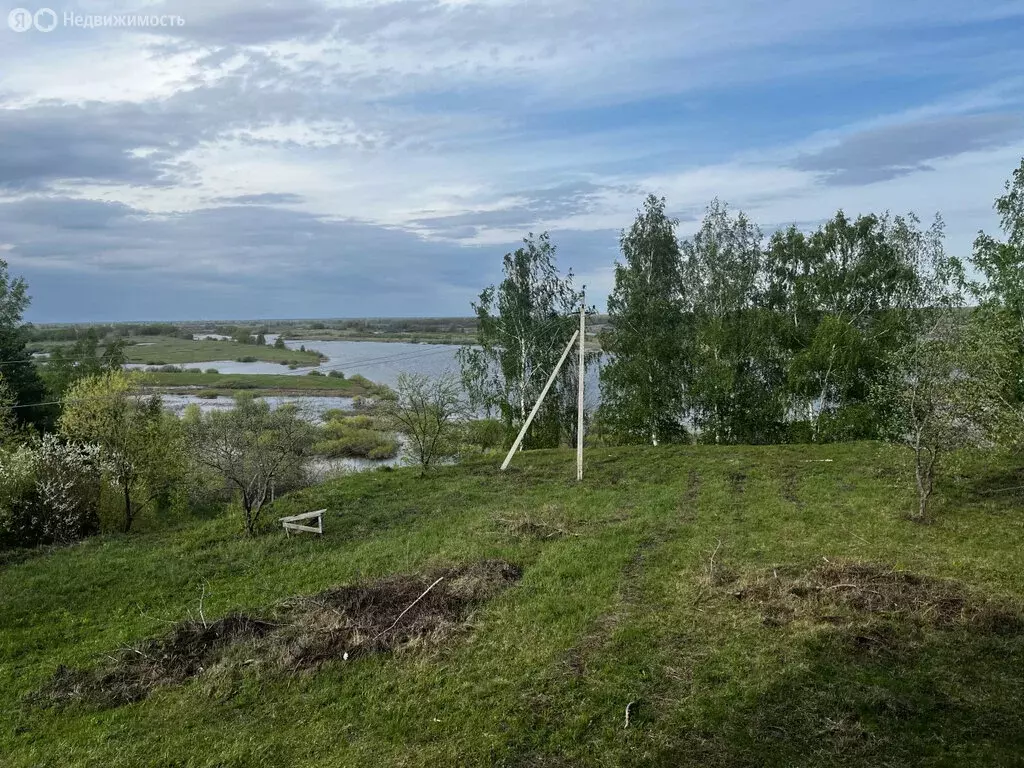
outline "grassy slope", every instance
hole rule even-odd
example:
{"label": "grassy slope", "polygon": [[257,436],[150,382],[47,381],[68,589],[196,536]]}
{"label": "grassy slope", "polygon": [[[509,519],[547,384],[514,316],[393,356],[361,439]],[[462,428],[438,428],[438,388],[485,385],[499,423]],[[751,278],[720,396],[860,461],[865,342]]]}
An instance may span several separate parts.
{"label": "grassy slope", "polygon": [[[327,536],[286,539],[276,531],[249,542],[236,537],[233,521],[214,520],[171,532],[97,540],[0,569],[0,753],[9,765],[383,766],[516,765],[810,766],[815,765],[1016,765],[1024,748],[1024,637],[987,635],[966,629],[903,631],[888,651],[857,653],[847,629],[817,625],[766,626],[752,605],[701,587],[713,551],[719,568],[735,571],[840,558],[888,563],[920,573],[957,579],[993,594],[1024,598],[1024,517],[1006,495],[982,495],[983,487],[1020,486],[1021,478],[992,475],[980,484],[945,489],[938,523],[921,527],[900,517],[912,505],[902,453],[864,444],[820,447],[607,449],[589,451],[587,480],[577,487],[570,452],[523,454],[505,476],[496,473],[493,459],[442,470],[424,481],[408,470],[354,476],[279,500],[270,516],[328,506]],[[295,678],[261,678],[253,671],[160,691],[142,703],[111,710],[39,711],[19,703],[61,664],[85,665],[194,611],[204,583],[207,618],[350,581],[487,557],[503,557],[524,565],[524,580],[480,611],[467,635],[436,648],[331,665],[319,673]],[[565,528],[577,535],[545,540],[512,536],[497,520],[524,515]],[[624,730],[623,712],[630,701],[632,724]]]}
{"label": "grassy slope", "polygon": [[191,341],[186,339],[163,337],[138,337],[147,340],[125,347],[125,353],[128,363],[153,364],[171,364],[175,365],[219,361],[233,361],[243,357],[252,357],[265,362],[295,362],[305,365],[318,365],[320,361],[316,353],[285,349],[277,349],[271,346],[245,345],[230,341],[210,340]]}

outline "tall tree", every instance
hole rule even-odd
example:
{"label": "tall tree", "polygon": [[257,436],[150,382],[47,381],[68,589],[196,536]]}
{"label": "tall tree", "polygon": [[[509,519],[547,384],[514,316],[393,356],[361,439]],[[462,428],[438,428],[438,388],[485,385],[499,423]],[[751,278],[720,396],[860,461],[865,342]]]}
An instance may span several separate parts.
{"label": "tall tree", "polygon": [[[556,268],[556,249],[546,232],[537,237],[529,235],[521,248],[504,256],[504,278],[500,285],[487,287],[473,306],[478,322],[478,345],[463,347],[459,354],[463,380],[473,407],[500,413],[510,437],[519,430],[578,324],[578,311],[584,295],[574,289],[571,270],[563,279]],[[570,362],[563,369],[526,437],[527,447],[549,447],[575,432],[576,365]]]}
{"label": "tall tree", "polygon": [[[1006,239],[1002,241],[981,231],[974,243],[972,263],[985,280],[973,286],[974,293],[987,310],[998,313],[1014,326],[1017,341],[1016,368],[1020,370],[1024,361],[1024,158],[1005,185],[1005,194],[997,198],[994,206],[1000,218],[1000,223]],[[1024,377],[1018,377],[1013,386],[1013,398],[1024,402]]]}
{"label": "tall tree", "polygon": [[782,368],[769,313],[765,312],[767,288],[761,230],[741,212],[731,216],[727,206],[716,200],[711,203],[697,233],[681,245],[684,257],[684,281],[693,298],[689,348],[692,364],[687,383],[687,401],[691,416],[704,441],[720,443],[776,441],[785,417],[785,401],[781,386]]}
{"label": "tall tree", "polygon": [[774,274],[793,274],[789,311],[793,323],[786,322],[783,344],[789,346],[787,382],[792,401],[791,411],[809,422],[813,440],[873,438],[879,425],[868,399],[872,384],[885,373],[890,354],[918,332],[920,310],[928,300],[922,293],[922,270],[925,264],[938,264],[942,256],[942,222],[938,219],[928,231],[922,231],[916,218],[867,215],[851,221],[842,211],[804,240],[793,235],[774,239],[767,255],[775,260]]}
{"label": "tall tree", "polygon": [[650,194],[628,232],[623,232],[619,241],[624,262],[616,263],[614,289],[608,300],[608,327],[602,336],[602,347],[609,357],[601,372],[602,414],[617,438],[635,442],[650,442],[654,445],[683,436],[685,355],[683,330],[685,322],[680,248],[675,232],[678,221],[666,215],[666,200]]}
{"label": "tall tree", "polygon": [[52,425],[52,410],[43,405],[45,399],[45,387],[28,352],[26,330],[23,320],[24,312],[30,303],[26,283],[23,278],[12,278],[9,273],[7,262],[0,258],[0,366],[14,403],[15,419],[22,424],[31,424],[44,428]]}
{"label": "tall tree", "polygon": [[60,400],[74,383],[82,379],[122,368],[126,361],[124,338],[117,338],[107,343],[101,352],[99,335],[94,328],[89,328],[85,334],[77,339],[68,349],[57,348],[51,354],[43,370],[42,376],[52,399]]}

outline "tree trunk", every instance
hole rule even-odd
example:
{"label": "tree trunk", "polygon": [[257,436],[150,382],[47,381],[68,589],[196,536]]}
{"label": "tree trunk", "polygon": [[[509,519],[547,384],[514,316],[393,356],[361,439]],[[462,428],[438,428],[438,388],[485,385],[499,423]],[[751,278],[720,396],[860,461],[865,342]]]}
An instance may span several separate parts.
{"label": "tree trunk", "polygon": [[915,471],[919,500],[918,512],[915,519],[919,521],[927,520],[928,514],[928,504],[933,490],[934,478],[935,452],[925,448],[915,448]]}
{"label": "tree trunk", "polygon": [[255,532],[255,523],[252,511],[252,502],[244,492],[242,495],[242,501],[244,516],[245,527],[247,536],[253,536]]}
{"label": "tree trunk", "polygon": [[123,492],[125,516],[124,525],[124,532],[129,533],[133,522],[134,512],[132,505],[131,492],[128,482],[123,482]]}

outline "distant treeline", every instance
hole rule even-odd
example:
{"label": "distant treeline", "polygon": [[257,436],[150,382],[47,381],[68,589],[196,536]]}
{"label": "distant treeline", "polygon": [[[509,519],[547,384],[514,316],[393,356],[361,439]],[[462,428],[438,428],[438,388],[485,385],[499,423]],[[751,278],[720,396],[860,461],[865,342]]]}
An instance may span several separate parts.
{"label": "distant treeline", "polygon": [[306,329],[316,331],[336,331],[357,334],[436,334],[457,335],[474,333],[477,328],[476,318],[461,318],[362,318],[284,321],[272,323],[274,328],[289,332],[293,329]]}
{"label": "distant treeline", "polygon": [[25,331],[29,342],[74,342],[92,335],[101,340],[105,340],[141,336],[153,337],[157,336],[187,338],[192,338],[192,332],[184,329],[177,325],[166,323],[125,323],[123,324],[91,324],[48,326],[26,326]]}

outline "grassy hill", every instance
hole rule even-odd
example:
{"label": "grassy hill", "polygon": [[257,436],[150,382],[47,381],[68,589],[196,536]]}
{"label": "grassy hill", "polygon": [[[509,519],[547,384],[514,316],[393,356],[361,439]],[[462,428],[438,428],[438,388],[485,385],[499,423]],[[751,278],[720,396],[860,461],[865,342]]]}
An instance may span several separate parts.
{"label": "grassy hill", "polygon": [[[251,541],[238,537],[236,520],[216,519],[138,536],[111,536],[0,567],[0,749],[4,765],[347,766],[737,766],[1020,765],[1024,749],[1024,521],[1016,473],[977,463],[940,491],[933,526],[904,520],[913,503],[904,454],[876,444],[818,447],[596,449],[588,452],[588,478],[576,485],[571,452],[523,453],[505,475],[489,457],[421,479],[410,469],[357,475],[279,499],[269,517],[328,507],[325,537],[286,538],[275,529]],[[94,702],[87,693],[155,668],[178,682],[156,686],[135,678],[143,699],[118,706]],[[191,667],[169,668],[163,653],[185,653],[185,640],[243,627],[247,631]],[[497,563],[514,576],[484,589],[466,578]],[[415,598],[442,576],[446,577],[416,605]],[[54,674],[62,664],[85,672]]]}

